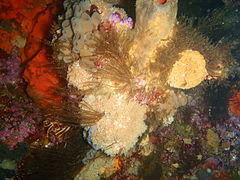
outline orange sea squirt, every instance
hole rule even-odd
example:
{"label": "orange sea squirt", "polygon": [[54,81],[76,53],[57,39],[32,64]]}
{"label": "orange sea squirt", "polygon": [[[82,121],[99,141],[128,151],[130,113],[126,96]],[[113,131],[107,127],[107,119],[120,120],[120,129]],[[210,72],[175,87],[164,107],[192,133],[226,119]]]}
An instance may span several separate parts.
{"label": "orange sea squirt", "polygon": [[60,96],[55,93],[56,89],[61,86],[60,80],[57,75],[56,71],[50,66],[46,66],[51,63],[49,57],[48,59],[49,52],[47,48],[43,46],[43,41],[46,40],[48,34],[52,24],[53,24],[53,19],[57,14],[57,5],[58,4],[54,3],[50,6],[49,6],[40,13],[39,13],[37,17],[36,22],[32,30],[27,39],[27,43],[22,53],[22,57],[23,61],[30,60],[27,65],[24,74],[24,79],[28,82],[28,86],[27,91],[31,97],[35,100],[42,106],[46,106],[46,103],[50,103],[59,104],[62,99]]}

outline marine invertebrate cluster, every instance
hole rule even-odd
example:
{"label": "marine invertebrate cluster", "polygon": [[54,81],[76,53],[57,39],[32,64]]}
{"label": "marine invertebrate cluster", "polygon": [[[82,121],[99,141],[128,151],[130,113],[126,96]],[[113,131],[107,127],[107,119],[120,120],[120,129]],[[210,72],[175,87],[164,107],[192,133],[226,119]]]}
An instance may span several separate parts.
{"label": "marine invertebrate cluster", "polygon": [[[147,107],[136,102],[132,101],[127,101],[126,95],[112,92],[108,90],[97,91],[97,93],[84,97],[84,100],[92,106],[92,108],[100,112],[104,112],[103,116],[100,120],[90,127],[88,131],[88,137],[90,142],[94,148],[98,149],[102,149],[105,153],[113,156],[120,152],[126,154],[129,149],[133,147],[136,143],[139,137],[144,133],[147,128],[146,124],[143,122],[146,118],[145,114],[146,114]],[[127,134],[128,138],[125,138]]]}
{"label": "marine invertebrate cluster", "polygon": [[[94,48],[88,48],[94,43],[95,36],[100,32],[107,33],[110,31],[125,31],[132,28],[132,22],[131,18],[128,18],[123,10],[114,7],[110,4],[99,1],[90,2],[88,1],[82,1],[73,5],[66,1],[65,4],[66,11],[65,15],[65,19],[62,23],[63,28],[61,37],[56,40],[58,45],[69,43],[72,46],[65,46],[59,49],[58,59],[63,60],[68,63],[74,62],[68,66],[68,72],[67,76],[69,84],[84,92],[88,92],[96,88],[94,92],[85,94],[83,99],[84,103],[90,105],[93,110],[103,114],[103,118],[88,128],[88,138],[90,143],[97,149],[101,149],[111,155],[115,155],[122,151],[122,153],[126,153],[136,142],[138,138],[146,129],[146,125],[144,124],[146,109],[147,108],[133,101],[127,101],[128,95],[120,94],[101,85],[101,81],[105,79],[104,76],[108,76],[111,74],[104,72],[107,68],[103,69],[103,72],[100,72],[103,66],[111,66],[107,59],[106,59],[92,57]],[[126,140],[125,135],[131,128],[129,124],[137,126],[134,134],[130,135],[129,142]],[[95,70],[99,70],[98,74],[102,74],[103,75],[98,75],[91,73]],[[113,122],[115,128],[109,129]],[[88,24],[82,27],[82,23]],[[104,82],[107,83],[112,83],[105,80]],[[67,57],[71,61],[66,61]],[[113,135],[117,131],[120,133]],[[136,110],[136,114],[132,112]],[[66,23],[68,26],[64,27]],[[85,126],[89,126],[87,123]]]}
{"label": "marine invertebrate cluster", "polygon": [[131,18],[127,17],[125,11],[114,6],[110,3],[98,0],[71,1],[65,0],[64,5],[65,12],[62,17],[61,22],[60,35],[53,40],[57,60],[65,63],[64,67],[67,73],[68,84],[78,89],[83,95],[83,99],[79,103],[79,109],[85,109],[82,104],[86,104],[97,113],[102,114],[101,118],[96,119],[94,124],[82,123],[88,133],[86,137],[91,145],[96,149],[101,149],[106,153],[113,156],[119,153],[126,153],[133,147],[140,136],[146,131],[147,127],[144,121],[148,119],[147,114],[150,112],[154,114],[160,124],[167,126],[174,121],[174,114],[177,108],[186,104],[188,98],[183,92],[179,93],[175,89],[189,89],[197,86],[209,77],[225,78],[227,74],[226,67],[231,58],[228,54],[221,50],[221,48],[211,44],[206,38],[191,27],[191,22],[186,20],[182,23],[176,21],[177,7],[177,1],[150,1],[136,0],[136,21],[134,25]]}
{"label": "marine invertebrate cluster", "polygon": [[[93,37],[96,33],[100,24],[107,27],[107,24],[103,24],[103,22],[108,23],[113,23],[115,24],[121,22],[123,23],[128,19],[121,21],[121,18],[126,18],[126,14],[123,10],[113,7],[112,8],[112,4],[106,3],[100,0],[95,0],[91,2],[89,1],[77,1],[73,3],[69,1],[64,1],[64,6],[65,10],[64,19],[61,25],[61,36],[57,40],[57,46],[59,46],[57,56],[58,59],[63,61],[67,63],[76,60],[80,58],[84,58],[88,57],[92,55],[92,51],[89,47],[93,42],[94,44]],[[118,14],[118,18],[113,14],[117,12]]]}

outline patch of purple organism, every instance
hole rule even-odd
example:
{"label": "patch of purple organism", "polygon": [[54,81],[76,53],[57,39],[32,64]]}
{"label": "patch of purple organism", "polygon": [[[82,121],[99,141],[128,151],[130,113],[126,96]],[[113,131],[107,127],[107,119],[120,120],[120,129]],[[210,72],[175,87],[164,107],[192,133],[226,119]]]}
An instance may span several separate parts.
{"label": "patch of purple organism", "polygon": [[37,123],[40,118],[40,110],[34,106],[32,102],[25,93],[24,88],[24,81],[21,75],[22,71],[21,64],[21,60],[18,55],[19,55],[18,49],[14,49],[11,54],[7,54],[2,50],[0,50],[0,85],[0,140],[8,145],[9,149],[13,149],[17,147],[17,144],[23,142],[28,139],[31,135],[35,134],[37,130]]}
{"label": "patch of purple organism", "polygon": [[0,85],[7,84],[13,84],[20,83],[23,81],[21,77],[22,69],[20,68],[21,62],[21,60],[17,54],[17,50],[15,48],[12,53],[10,55],[6,55],[6,53],[2,52],[2,50],[1,49],[0,56],[0,76],[1,82],[0,80]]}
{"label": "patch of purple organism", "polygon": [[34,107],[32,103],[24,101],[22,102],[14,102],[8,107],[6,107],[2,110],[1,115],[1,123],[0,136],[0,140],[7,144],[10,150],[14,149],[17,145],[19,143],[23,142],[31,135],[35,134],[37,130],[37,122],[40,118],[40,113],[38,109]]}
{"label": "patch of purple organism", "polygon": [[128,17],[122,18],[120,14],[116,12],[116,13],[111,14],[108,19],[110,23],[115,24],[122,24],[126,25],[130,28],[134,27],[133,26],[133,21],[131,17]]}

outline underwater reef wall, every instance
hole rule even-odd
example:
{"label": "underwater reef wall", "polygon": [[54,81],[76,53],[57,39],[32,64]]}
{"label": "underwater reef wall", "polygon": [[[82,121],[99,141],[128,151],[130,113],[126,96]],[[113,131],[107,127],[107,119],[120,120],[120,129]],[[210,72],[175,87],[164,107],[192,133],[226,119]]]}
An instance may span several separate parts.
{"label": "underwater reef wall", "polygon": [[[19,9],[24,3],[3,0],[0,4],[13,10],[6,9],[12,16],[0,15],[6,22],[0,22],[0,26],[8,37],[7,45],[0,48],[10,52],[13,46],[21,49],[8,54],[0,50],[1,79],[0,88],[1,95],[0,110],[4,117],[0,127],[1,141],[12,149],[17,148],[19,143],[24,142],[30,146],[26,156],[19,165],[17,178],[36,179],[95,179],[151,179],[172,179],[190,178],[190,176],[218,179],[228,179],[228,173],[239,174],[239,115],[239,86],[240,80],[239,65],[234,59],[237,55],[232,56],[230,49],[237,46],[239,39],[233,40],[237,35],[237,31],[231,38],[228,31],[223,38],[213,33],[223,26],[228,29],[239,26],[238,18],[229,15],[225,9],[213,11],[211,15],[201,19],[181,17],[177,13],[179,4],[177,0],[138,0],[130,2],[136,10],[136,17],[129,17],[130,13],[119,7],[123,1],[113,0],[65,0],[60,7],[61,1],[48,0],[38,6],[29,0],[25,0],[27,8]],[[33,17],[17,19],[17,13],[28,14],[33,11]],[[17,28],[16,36],[10,37],[13,32],[11,28]],[[22,78],[22,67],[24,67],[23,75],[27,85]],[[61,13],[57,15],[57,9],[62,9]],[[239,16],[238,8],[234,12]],[[23,100],[15,104],[14,100]],[[5,167],[3,160],[0,167]],[[30,97],[37,103],[33,103]],[[23,27],[17,26],[22,23]]]}

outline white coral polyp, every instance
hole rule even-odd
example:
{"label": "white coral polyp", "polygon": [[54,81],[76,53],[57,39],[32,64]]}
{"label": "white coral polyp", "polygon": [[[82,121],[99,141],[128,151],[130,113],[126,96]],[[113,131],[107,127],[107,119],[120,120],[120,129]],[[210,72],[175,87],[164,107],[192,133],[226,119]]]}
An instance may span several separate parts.
{"label": "white coral polyp", "polygon": [[94,125],[90,127],[89,132],[89,140],[92,145],[95,149],[101,149],[107,154],[111,156],[118,154],[126,154],[128,150],[134,146],[138,140],[139,137],[146,131],[147,127],[144,122],[146,118],[146,112],[147,108],[145,105],[141,105],[136,102],[132,101],[128,101],[124,95],[112,92],[102,92],[101,90],[95,95],[90,95],[85,97],[84,100],[88,102],[95,110],[106,113],[105,114],[102,119]]}

